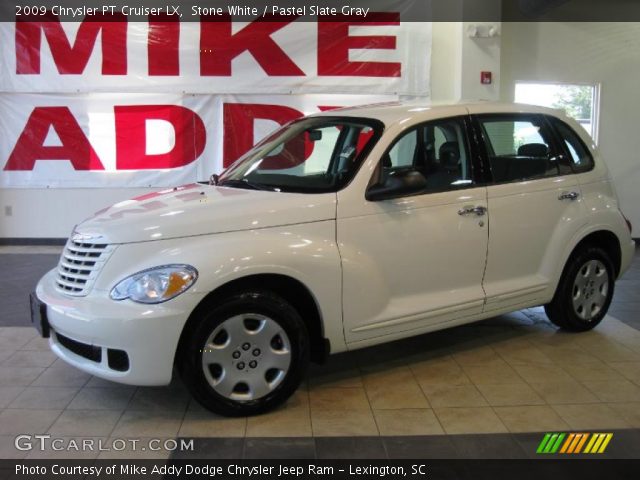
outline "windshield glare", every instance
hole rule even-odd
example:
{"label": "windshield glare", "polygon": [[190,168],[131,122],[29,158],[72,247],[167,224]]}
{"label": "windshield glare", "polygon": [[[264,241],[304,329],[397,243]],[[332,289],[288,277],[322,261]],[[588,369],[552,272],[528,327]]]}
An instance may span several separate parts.
{"label": "windshield glare", "polygon": [[299,120],[284,127],[267,137],[239,159],[220,177],[218,185],[279,191],[301,192],[305,193],[337,191],[349,182],[357,170],[364,157],[379,137],[382,130],[382,124],[374,120],[351,118],[318,117]]}

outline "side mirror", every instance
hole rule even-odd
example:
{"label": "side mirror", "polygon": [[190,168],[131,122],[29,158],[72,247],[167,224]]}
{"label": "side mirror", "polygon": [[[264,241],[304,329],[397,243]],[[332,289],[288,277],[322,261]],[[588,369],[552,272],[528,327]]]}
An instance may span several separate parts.
{"label": "side mirror", "polygon": [[386,200],[419,193],[425,190],[427,185],[426,178],[419,171],[409,171],[407,172],[394,172],[388,176],[382,183],[371,186],[367,191],[365,197],[368,201],[377,201]]}

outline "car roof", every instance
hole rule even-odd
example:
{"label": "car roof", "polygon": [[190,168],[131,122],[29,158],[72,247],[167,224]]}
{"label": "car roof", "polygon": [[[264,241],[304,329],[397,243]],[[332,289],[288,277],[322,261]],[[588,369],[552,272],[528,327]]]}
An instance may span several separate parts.
{"label": "car roof", "polygon": [[564,111],[524,104],[491,102],[465,102],[447,103],[410,101],[412,102],[391,102],[349,107],[326,111],[312,116],[343,116],[378,119],[388,126],[410,118],[420,121],[456,116],[467,113],[471,114],[490,113],[541,113],[565,119]]}

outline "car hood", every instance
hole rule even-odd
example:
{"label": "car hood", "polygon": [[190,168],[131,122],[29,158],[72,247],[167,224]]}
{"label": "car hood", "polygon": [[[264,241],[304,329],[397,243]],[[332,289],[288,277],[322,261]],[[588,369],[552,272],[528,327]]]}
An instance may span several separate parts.
{"label": "car hood", "polygon": [[98,212],[77,226],[74,232],[76,240],[94,241],[98,238],[108,243],[114,244],[140,242],[263,228],[336,219],[336,193],[312,194],[287,193],[212,186],[199,184],[190,184],[141,196],[115,204]]}

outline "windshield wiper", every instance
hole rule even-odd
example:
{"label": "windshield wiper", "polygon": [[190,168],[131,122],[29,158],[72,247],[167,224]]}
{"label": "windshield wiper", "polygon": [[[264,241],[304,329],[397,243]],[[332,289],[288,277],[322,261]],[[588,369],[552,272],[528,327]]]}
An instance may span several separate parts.
{"label": "windshield wiper", "polygon": [[246,188],[255,190],[270,191],[279,191],[279,189],[266,185],[250,181],[246,179],[229,179],[221,181],[216,185],[221,186],[226,186],[240,188]]}

